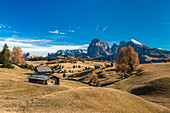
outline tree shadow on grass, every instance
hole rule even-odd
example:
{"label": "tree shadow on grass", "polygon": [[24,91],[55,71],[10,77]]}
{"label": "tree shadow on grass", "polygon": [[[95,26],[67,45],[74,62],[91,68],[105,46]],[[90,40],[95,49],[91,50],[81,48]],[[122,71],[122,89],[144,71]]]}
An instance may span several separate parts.
{"label": "tree shadow on grass", "polygon": [[26,75],[32,75],[34,73],[23,73]]}

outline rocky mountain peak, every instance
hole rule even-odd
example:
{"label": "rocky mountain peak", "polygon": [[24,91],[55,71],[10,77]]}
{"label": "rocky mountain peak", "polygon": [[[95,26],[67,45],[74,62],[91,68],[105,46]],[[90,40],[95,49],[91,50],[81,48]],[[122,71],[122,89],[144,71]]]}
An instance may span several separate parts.
{"label": "rocky mountain peak", "polygon": [[131,42],[138,45],[143,45],[143,44],[133,39],[131,39],[130,42]]}
{"label": "rocky mountain peak", "polygon": [[125,46],[127,42],[125,41],[121,41],[119,45],[120,46]]}
{"label": "rocky mountain peak", "polygon": [[96,38],[92,40],[92,44],[93,43],[101,42],[100,39]]}
{"label": "rocky mountain peak", "polygon": [[108,44],[105,42],[100,41],[100,39],[96,38],[92,40],[87,50],[87,53],[88,55],[93,57],[98,56],[103,56],[110,55],[109,51],[110,53],[110,48]]}
{"label": "rocky mountain peak", "polygon": [[114,59],[116,55],[117,57],[118,45],[115,43],[114,43],[111,48],[111,52],[114,57]]}

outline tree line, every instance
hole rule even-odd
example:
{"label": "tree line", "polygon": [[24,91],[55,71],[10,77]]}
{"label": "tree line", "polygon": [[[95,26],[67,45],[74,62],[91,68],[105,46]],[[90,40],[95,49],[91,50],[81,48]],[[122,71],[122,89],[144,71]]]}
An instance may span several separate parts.
{"label": "tree line", "polygon": [[0,64],[2,64],[2,66],[0,67],[7,68],[13,68],[15,67],[11,64],[21,65],[25,65],[26,63],[24,59],[23,52],[21,48],[16,46],[15,45],[13,49],[11,53],[8,46],[6,43],[5,43],[3,47],[2,51],[0,51]]}
{"label": "tree line", "polygon": [[[140,64],[139,63],[138,53],[134,51],[133,47],[129,46],[127,47],[122,47],[118,54],[116,62],[116,68],[117,72],[120,72],[122,76],[122,78],[126,78],[132,75],[132,72],[135,71],[136,67]],[[21,48],[21,47],[14,46],[12,52],[10,52],[10,51],[7,44],[5,43],[3,47],[2,51],[0,51],[0,64],[2,64],[1,67],[8,68],[13,68],[15,67],[11,64],[19,65],[17,66],[22,66],[26,65],[26,63],[24,59],[23,52]]]}

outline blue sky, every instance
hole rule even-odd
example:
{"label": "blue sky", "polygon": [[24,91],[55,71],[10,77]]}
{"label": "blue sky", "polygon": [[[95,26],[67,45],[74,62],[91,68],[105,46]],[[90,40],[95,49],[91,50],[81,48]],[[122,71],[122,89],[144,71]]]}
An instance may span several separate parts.
{"label": "blue sky", "polygon": [[148,46],[152,47],[161,48],[165,50],[170,50],[170,1],[168,0],[0,0],[0,46],[2,47],[5,41],[11,49],[14,45],[21,46],[25,52],[30,52],[37,55],[45,55],[49,52],[55,52],[59,49],[69,49],[86,48],[91,41],[93,39],[97,37],[103,41],[107,42],[111,46],[114,42],[118,43],[122,40],[128,41],[132,38]]}

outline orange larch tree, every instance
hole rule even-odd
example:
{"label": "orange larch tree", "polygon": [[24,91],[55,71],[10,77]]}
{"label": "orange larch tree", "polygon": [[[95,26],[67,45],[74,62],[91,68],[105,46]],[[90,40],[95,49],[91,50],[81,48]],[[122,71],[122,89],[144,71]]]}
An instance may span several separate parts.
{"label": "orange larch tree", "polygon": [[122,47],[118,54],[117,59],[117,66],[116,64],[117,71],[123,73],[123,78],[126,78],[127,77],[126,74],[132,75],[131,74],[136,68],[139,64],[139,62],[138,53],[134,51],[133,47],[129,46],[127,47]]}
{"label": "orange larch tree", "polygon": [[14,64],[21,65],[25,65],[25,62],[22,49],[20,47],[14,46],[13,51],[11,53],[11,60],[12,60]]}

